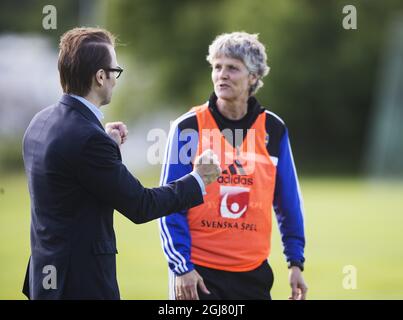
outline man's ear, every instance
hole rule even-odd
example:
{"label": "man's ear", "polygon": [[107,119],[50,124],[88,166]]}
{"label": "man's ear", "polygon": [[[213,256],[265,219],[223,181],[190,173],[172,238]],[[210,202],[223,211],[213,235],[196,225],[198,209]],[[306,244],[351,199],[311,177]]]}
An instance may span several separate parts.
{"label": "man's ear", "polygon": [[96,73],[94,79],[95,77],[95,82],[97,86],[103,86],[106,76],[106,75],[103,69],[99,69]]}

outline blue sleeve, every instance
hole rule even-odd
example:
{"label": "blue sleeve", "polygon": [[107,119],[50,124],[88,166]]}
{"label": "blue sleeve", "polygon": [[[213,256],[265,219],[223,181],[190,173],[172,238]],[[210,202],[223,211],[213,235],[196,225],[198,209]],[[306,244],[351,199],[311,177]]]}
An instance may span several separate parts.
{"label": "blue sleeve", "polygon": [[[171,215],[159,219],[160,236],[163,250],[168,262],[170,268],[175,274],[180,275],[192,271],[194,267],[190,260],[191,252],[191,241],[186,211],[172,213]],[[162,185],[177,179],[189,173],[193,170],[191,159],[196,153],[198,141],[198,133],[194,130],[180,130],[178,125],[179,121],[173,123],[170,131],[165,152],[165,159],[162,167],[161,178],[160,182]]]}
{"label": "blue sleeve", "polygon": [[287,128],[281,138],[277,170],[276,185],[275,189],[273,205],[278,223],[284,248],[284,253],[286,257],[287,261],[293,261],[304,262],[304,249],[305,245],[303,201],[299,186],[299,184],[292,153]]}

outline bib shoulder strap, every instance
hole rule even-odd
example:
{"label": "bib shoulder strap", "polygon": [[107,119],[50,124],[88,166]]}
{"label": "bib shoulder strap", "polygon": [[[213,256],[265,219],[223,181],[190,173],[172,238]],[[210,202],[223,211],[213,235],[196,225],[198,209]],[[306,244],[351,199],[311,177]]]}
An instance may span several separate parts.
{"label": "bib shoulder strap", "polygon": [[197,106],[192,107],[191,110],[192,111],[196,112],[197,113],[202,112],[208,109],[208,102],[205,103],[205,104]]}

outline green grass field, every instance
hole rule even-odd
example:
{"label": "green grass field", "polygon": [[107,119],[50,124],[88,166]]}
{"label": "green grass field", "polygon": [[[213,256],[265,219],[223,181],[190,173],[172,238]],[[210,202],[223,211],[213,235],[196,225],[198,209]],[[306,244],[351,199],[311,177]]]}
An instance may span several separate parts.
{"label": "green grass field", "polygon": [[[305,218],[307,241],[305,279],[309,288],[309,299],[403,299],[403,229],[403,183],[371,183],[356,179],[306,178],[300,181],[305,203]],[[117,256],[118,270],[118,277],[122,299],[167,299],[167,267],[160,245],[158,227],[155,222],[137,226],[118,213],[114,217],[119,252]],[[29,198],[24,175],[4,175],[0,176],[0,299],[24,299],[21,290],[29,254]],[[269,259],[274,271],[275,279],[272,295],[274,299],[285,299],[289,296],[288,273],[282,251],[277,225],[273,225],[272,253]],[[343,266],[352,265],[357,269],[357,288],[349,290],[343,288]],[[156,173],[138,176],[146,186],[156,185],[158,177]]]}

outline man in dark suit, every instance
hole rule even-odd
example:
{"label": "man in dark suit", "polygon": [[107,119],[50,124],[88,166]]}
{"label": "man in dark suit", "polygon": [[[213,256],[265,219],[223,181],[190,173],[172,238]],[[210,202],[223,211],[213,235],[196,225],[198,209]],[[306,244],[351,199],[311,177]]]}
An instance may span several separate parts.
{"label": "man in dark suit", "polygon": [[106,133],[101,123],[102,115],[99,107],[110,102],[113,88],[122,70],[117,64],[113,36],[105,30],[90,28],[76,28],[65,33],[61,39],[58,66],[64,94],[58,103],[39,112],[30,123],[23,140],[23,154],[31,201],[31,255],[22,292],[30,299],[120,299],[116,275],[116,242],[113,227],[114,208],[135,223],[144,223],[168,214],[202,204],[205,185],[216,179],[220,171],[215,155],[210,152],[195,161],[195,170],[190,174],[170,184],[157,188],[144,188],[122,163],[119,147],[127,137],[127,130],[122,122],[106,124]]}

